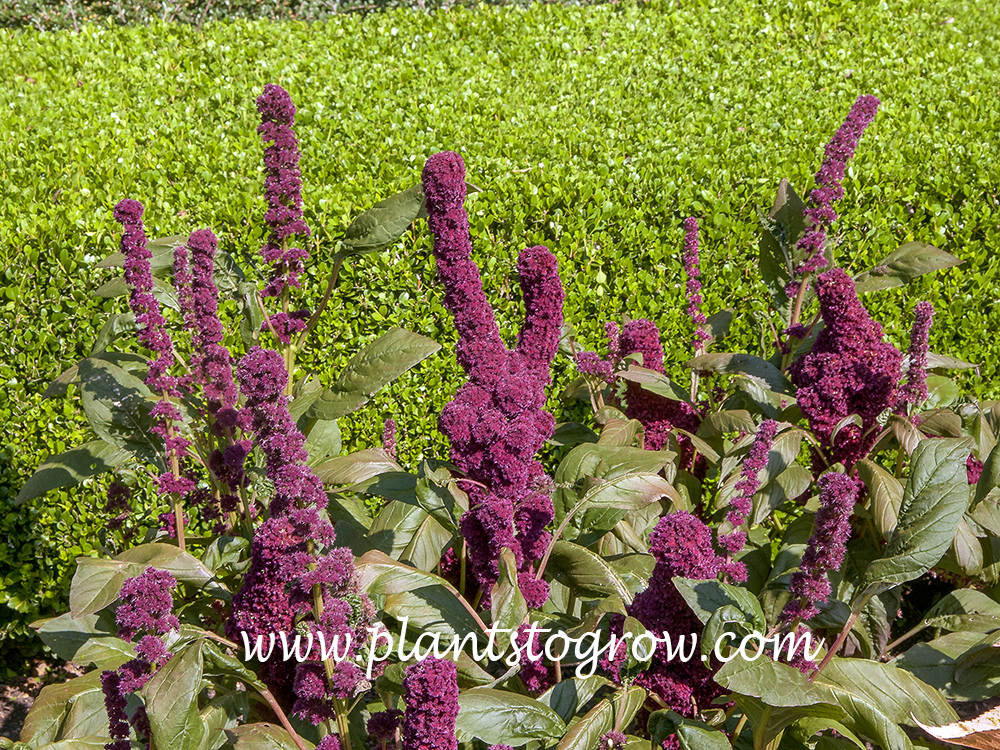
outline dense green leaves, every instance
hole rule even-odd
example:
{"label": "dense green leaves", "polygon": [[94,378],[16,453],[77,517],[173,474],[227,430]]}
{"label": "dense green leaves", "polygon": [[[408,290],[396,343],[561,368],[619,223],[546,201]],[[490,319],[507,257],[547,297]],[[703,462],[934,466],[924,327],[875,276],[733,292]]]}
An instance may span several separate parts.
{"label": "dense green leaves", "polygon": [[872,562],[865,572],[863,588],[872,584],[897,584],[916,578],[938,562],[950,545],[969,501],[969,492],[965,464],[971,445],[970,439],[923,440],[915,449],[900,508],[898,521],[881,558]]}

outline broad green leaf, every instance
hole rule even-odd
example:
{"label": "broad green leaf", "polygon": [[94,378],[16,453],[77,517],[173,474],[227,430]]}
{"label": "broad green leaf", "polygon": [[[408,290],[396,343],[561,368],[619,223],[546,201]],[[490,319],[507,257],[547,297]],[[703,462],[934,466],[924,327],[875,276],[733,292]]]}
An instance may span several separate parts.
{"label": "broad green leaf", "polygon": [[899,584],[920,576],[938,562],[951,544],[961,519],[968,505],[969,495],[965,464],[971,445],[971,438],[955,439],[946,438],[921,441],[914,451],[902,502],[897,526],[889,540],[882,557],[869,564],[860,591],[874,584]]}
{"label": "broad green leaf", "polygon": [[731,750],[732,746],[723,732],[712,728],[702,722],[686,718],[670,710],[661,710],[651,714],[648,721],[649,732],[654,744],[659,747],[668,736],[676,735],[682,750]]}
{"label": "broad green leaf", "polygon": [[[144,376],[147,370],[148,358],[131,353],[108,351],[102,351],[91,355],[90,358],[104,360],[130,371]],[[48,385],[42,396],[46,399],[66,395],[69,385],[78,381],[79,375],[79,362],[64,371]]]}
{"label": "broad green leaf", "polygon": [[565,724],[556,712],[540,701],[519,694],[488,688],[474,688],[459,694],[459,711],[456,727],[459,742],[469,742],[476,737],[488,745],[501,743],[519,745],[538,740],[553,740],[565,733]]}
{"label": "broad green leaf", "polygon": [[205,735],[205,727],[198,710],[198,695],[201,691],[203,671],[202,647],[203,642],[199,640],[184,646],[158,671],[142,689],[152,734],[151,738],[156,747],[178,750],[198,750]]}
{"label": "broad green leaf", "polygon": [[141,564],[124,561],[99,558],[82,557],[77,559],[78,566],[71,583],[69,599],[71,616],[78,619],[95,613],[117,600],[120,589],[126,579],[140,575],[147,567]]}
{"label": "broad green leaf", "polygon": [[95,614],[86,615],[79,618],[73,618],[69,612],[60,616],[43,621],[37,632],[42,641],[61,659],[85,666],[92,665],[100,670],[115,669],[135,655],[133,645],[117,637],[117,627],[112,618]]}
{"label": "broad green leaf", "polygon": [[580,708],[590,701],[600,688],[611,684],[608,679],[598,674],[594,674],[589,677],[583,678],[571,677],[558,683],[539,696],[538,700],[553,709],[567,724]]}
{"label": "broad green leaf", "polygon": [[596,443],[598,440],[598,435],[591,428],[576,422],[565,422],[556,425],[553,435],[547,442],[552,445],[572,447],[584,443]]}
{"label": "broad green leaf", "polygon": [[690,394],[688,390],[671,380],[661,373],[631,363],[626,371],[616,373],[619,378],[636,383],[644,390],[670,400],[690,403]]}
{"label": "broad green leaf", "polygon": [[760,632],[767,630],[763,612],[757,599],[752,593],[743,588],[715,580],[698,580],[677,576],[672,579],[678,592],[701,622],[705,624],[715,611],[724,606],[731,605],[741,612],[745,617]]}
{"label": "broad green leaf", "polygon": [[518,572],[513,552],[505,547],[498,562],[499,570],[499,577],[491,592],[491,624],[496,624],[499,628],[514,631],[526,620],[528,609],[518,584]]}
{"label": "broad green leaf", "polygon": [[313,467],[331,456],[338,456],[342,450],[341,435],[337,420],[316,420],[309,430],[304,447],[309,456],[308,465]]}
{"label": "broad green leaf", "polygon": [[1000,684],[1000,674],[992,680],[981,680],[976,684],[960,684],[955,675],[956,667],[962,656],[981,642],[983,633],[962,631],[945,634],[929,642],[916,644],[890,662],[894,666],[909,672],[922,681],[938,690],[949,700],[963,701],[986,700],[993,696]]}
{"label": "broad green leaf", "polygon": [[424,203],[422,184],[418,184],[377,203],[371,208],[358,215],[347,229],[341,242],[343,246],[342,255],[349,256],[375,251],[398,240],[421,213]]}
{"label": "broad green leaf", "polygon": [[114,470],[129,458],[130,452],[99,439],[89,442],[47,459],[38,467],[19,492],[13,503],[16,506],[43,495],[52,489],[73,486],[90,477]]}
{"label": "broad green leaf", "polygon": [[411,564],[421,570],[430,571],[436,568],[442,555],[452,541],[452,534],[420,506],[395,500],[388,503],[381,509],[370,526],[367,537],[368,548],[379,550],[394,559]]}
{"label": "broad green leaf", "polygon": [[903,498],[904,488],[896,478],[884,468],[872,461],[865,459],[856,464],[860,477],[867,487],[870,500],[870,508],[877,530],[884,539],[889,539],[896,527]]}
{"label": "broad green leaf", "polygon": [[333,385],[314,402],[308,412],[311,418],[326,419],[336,419],[354,411],[367,403],[373,394],[426,358],[440,349],[440,345],[428,338],[400,328],[392,328],[387,332],[366,346],[353,357]]}
{"label": "broad green leaf", "polygon": [[106,710],[104,694],[99,682],[89,688],[75,693],[68,701],[68,710],[60,731],[60,741],[65,741],[109,734],[109,718]]}
{"label": "broad green leaf", "polygon": [[742,409],[736,410],[725,410],[708,414],[702,421],[697,431],[697,435],[704,438],[715,437],[728,433],[739,432],[751,433],[756,431],[756,426],[749,412]]}
{"label": "broad green leaf", "polygon": [[[172,271],[174,263],[174,249],[187,243],[188,236],[177,235],[149,240],[146,245],[151,254],[150,262],[151,270],[155,274],[165,270]],[[99,269],[110,268],[120,268],[124,267],[125,257],[122,252],[115,252],[98,262],[94,267]]]}
{"label": "broad green leaf", "polygon": [[[298,746],[286,729],[278,725],[261,722],[237,726],[233,732],[235,738],[233,745],[234,750],[299,750]],[[303,738],[299,738],[306,750],[311,750],[315,746]]]}
{"label": "broad green leaf", "polygon": [[1000,443],[992,449],[984,463],[981,475],[976,485],[974,499],[972,505],[974,510],[987,496],[992,490],[1000,486]]}
{"label": "broad green leaf", "polygon": [[763,228],[759,245],[759,270],[777,311],[783,320],[787,320],[791,303],[786,294],[786,288],[791,280],[791,273],[794,269],[795,245],[804,228],[803,212],[805,205],[787,179],[782,179],[778,186],[775,200],[767,216],[762,218]]}
{"label": "broad green leaf", "polygon": [[725,309],[708,316],[705,327],[710,336],[708,343],[724,340],[728,335],[734,315],[732,310]]}
{"label": "broad green leaf", "polygon": [[588,549],[563,540],[554,543],[546,569],[547,573],[582,597],[598,598],[613,595],[619,596],[627,603],[631,603],[633,596],[629,589],[613,567],[604,559]]}
{"label": "broad green leaf", "polygon": [[137,326],[133,313],[112,313],[99,332],[90,356],[94,356],[105,351],[108,347],[122,336],[136,330]]}
{"label": "broad green leaf", "polygon": [[930,245],[919,242],[907,242],[880,262],[873,268],[855,277],[855,289],[861,293],[902,286],[921,275],[935,271],[949,268],[964,263],[959,258]]}
{"label": "broad green leaf", "polygon": [[163,442],[152,431],[150,412],[154,404],[153,395],[141,380],[122,368],[107,361],[88,358],[80,362],[81,390],[81,404],[89,424],[102,440],[127,451],[149,463],[159,464],[158,446]]}
{"label": "broad green leaf", "polygon": [[71,707],[72,700],[78,695],[101,691],[100,671],[93,671],[85,675],[63,682],[44,687],[32,704],[21,731],[20,741],[29,745],[33,748],[39,748],[60,739],[61,728]]}
{"label": "broad green leaf", "polygon": [[204,661],[204,671],[209,672],[217,671],[235,677],[247,686],[257,690],[262,690],[266,688],[264,684],[254,672],[241,662],[238,658],[224,653],[212,642],[205,640],[202,644],[202,654]]}
{"label": "broad green leaf", "polygon": [[628,726],[645,701],[647,694],[642,687],[633,686],[626,692],[620,689],[612,698],[602,700],[582,718],[570,727],[557,746],[555,750],[592,750],[597,746],[599,739],[613,728],[616,714],[621,713],[623,727]]}
{"label": "broad green leaf", "polygon": [[228,593],[223,585],[216,580],[211,570],[201,560],[171,544],[156,542],[139,545],[121,553],[115,559],[167,571],[179,582],[205,589],[217,597],[228,598]]}
{"label": "broad green leaf", "polygon": [[[180,306],[177,292],[173,285],[162,279],[154,276],[152,294],[160,304],[175,310],[179,310]],[[111,298],[129,295],[129,289],[124,277],[118,277],[105,283],[93,292],[94,296],[104,298]]]}
{"label": "broad green leaf", "polygon": [[353,485],[366,482],[381,474],[403,471],[398,463],[393,459],[381,448],[371,448],[361,450],[323,462],[314,467],[314,472],[324,484],[339,485]]}
{"label": "broad green leaf", "polygon": [[979,539],[966,518],[961,518],[949,552],[949,559],[953,558],[962,574],[971,577],[977,576],[982,572],[984,560],[983,550]]}
{"label": "broad green leaf", "polygon": [[791,394],[793,389],[791,384],[778,368],[763,359],[752,355],[740,353],[713,353],[699,356],[684,363],[685,367],[694,370],[716,372],[727,374],[741,374],[761,381],[773,392],[785,394]]}
{"label": "broad green leaf", "polygon": [[598,441],[598,444],[615,447],[630,446],[642,429],[642,424],[636,420],[611,419],[602,427]]}

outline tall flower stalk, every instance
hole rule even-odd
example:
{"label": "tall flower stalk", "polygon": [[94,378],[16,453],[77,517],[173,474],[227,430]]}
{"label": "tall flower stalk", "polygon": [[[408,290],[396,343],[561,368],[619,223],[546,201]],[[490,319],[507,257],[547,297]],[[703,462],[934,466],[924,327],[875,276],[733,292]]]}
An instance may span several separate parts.
{"label": "tall flower stalk", "polygon": [[161,474],[157,484],[159,496],[168,496],[173,510],[178,546],[185,550],[184,516],[182,498],[195,488],[195,483],[185,472],[186,455],[190,442],[179,433],[176,426],[182,419],[180,411],[170,398],[179,396],[182,383],[169,373],[174,360],[173,342],[158,302],[152,292],[154,287],[150,261],[152,254],[148,248],[142,220],[143,206],[137,201],[125,198],[114,207],[114,219],[122,225],[121,251],[124,256],[125,280],[129,290],[129,305],[135,317],[140,343],[154,355],[149,362],[145,383],[150,390],[160,395],[160,399],[150,412],[154,433],[163,439],[166,458],[166,468]]}
{"label": "tall flower stalk", "polygon": [[826,146],[824,159],[815,177],[815,186],[808,196],[808,205],[804,212],[805,230],[797,244],[797,250],[806,257],[794,270],[793,277],[786,290],[787,297],[795,300],[790,325],[798,324],[805,292],[808,286],[808,277],[829,265],[825,253],[829,230],[838,217],[833,205],[844,196],[842,183],[847,163],[853,156],[861,137],[865,130],[873,121],[880,103],[876,96],[862,95],[854,102],[845,121]]}
{"label": "tall flower stalk", "polygon": [[934,309],[931,303],[924,301],[916,304],[914,321],[911,332],[908,354],[909,362],[905,384],[900,390],[900,399],[903,404],[918,405],[928,398],[927,373],[927,361],[929,349],[929,332],[933,321]]}
{"label": "tall flower stalk", "polygon": [[508,350],[501,338],[493,312],[485,294],[477,265],[472,259],[468,220],[463,204],[466,192],[464,163],[458,153],[444,152],[429,157],[423,172],[423,184],[439,277],[445,289],[444,304],[452,314],[459,336],[456,357],[469,378],[442,412],[438,425],[451,442],[452,460],[469,480],[470,509],[459,522],[467,545],[472,575],[486,598],[497,579],[499,554],[506,547],[515,552],[522,590],[530,606],[539,607],[548,597],[548,584],[534,575],[533,562],[543,555],[550,537],[545,527],[552,519],[551,482],[535,455],[554,430],[554,418],[543,409],[550,367],[557,351],[562,321],[563,292],[554,256],[543,246],[529,248],[520,254],[517,265],[526,315],[514,349]]}

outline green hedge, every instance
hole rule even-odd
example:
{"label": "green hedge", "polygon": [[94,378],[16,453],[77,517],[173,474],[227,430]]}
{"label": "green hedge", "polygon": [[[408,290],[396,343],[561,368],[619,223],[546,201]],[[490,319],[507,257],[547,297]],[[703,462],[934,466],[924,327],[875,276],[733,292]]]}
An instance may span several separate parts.
{"label": "green hedge", "polygon": [[[769,207],[779,177],[808,190],[826,143],[859,93],[874,93],[885,102],[850,168],[842,211],[841,263],[859,271],[911,238],[933,243],[967,261],[964,266],[920,280],[914,289],[937,307],[932,348],[982,364],[982,377],[963,375],[971,392],[996,398],[999,316],[990,291],[997,288],[1000,215],[998,12],[993,6],[938,2],[894,2],[891,13],[870,2],[785,4],[718,1],[627,6],[496,8],[428,14],[400,10],[369,16],[340,16],[321,24],[251,22],[118,28],[85,26],[80,34],[0,31],[0,70],[6,95],[0,108],[0,168],[6,195],[0,206],[0,256],[4,269],[0,369],[3,460],[0,476],[0,631],[16,636],[7,643],[31,651],[25,624],[59,607],[76,554],[89,554],[102,501],[99,486],[52,495],[16,509],[8,503],[42,457],[83,439],[87,428],[69,401],[42,402],[39,393],[64,367],[87,355],[106,312],[122,309],[123,300],[96,301],[90,293],[113,273],[92,268],[117,245],[110,207],[125,195],[143,200],[151,237],[185,233],[208,224],[220,231],[224,248],[252,264],[262,236],[261,156],[253,100],[266,81],[283,84],[298,104],[307,217],[317,240],[307,282],[311,301],[318,297],[332,241],[358,211],[418,181],[424,159],[449,147],[465,154],[471,181],[484,189],[469,202],[478,255],[503,329],[514,331],[519,313],[514,259],[523,246],[547,243],[560,258],[569,315],[586,345],[598,345],[603,322],[627,314],[660,322],[671,362],[687,359],[690,330],[682,309],[681,220],[690,214],[702,218],[706,309],[738,307],[735,335],[748,342],[757,336],[753,313],[765,311],[754,265],[759,210]],[[343,425],[346,447],[374,444],[388,415],[399,421],[402,460],[447,452],[433,419],[460,381],[451,346],[456,338],[436,283],[424,221],[393,248],[350,264],[340,286],[342,305],[326,315],[319,346],[305,358],[327,378],[357,345],[393,324],[416,330],[445,344],[445,350],[385,391]],[[873,311],[897,345],[905,345],[913,303],[896,289],[873,298]],[[557,384],[567,383],[567,363],[560,363]]]}

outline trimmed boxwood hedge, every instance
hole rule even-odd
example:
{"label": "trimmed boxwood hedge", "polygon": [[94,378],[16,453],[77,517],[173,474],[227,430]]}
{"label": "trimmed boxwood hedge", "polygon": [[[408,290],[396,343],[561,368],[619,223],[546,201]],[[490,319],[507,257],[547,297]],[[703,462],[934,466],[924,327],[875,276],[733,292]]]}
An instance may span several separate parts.
{"label": "trimmed boxwood hedge", "polygon": [[[93,553],[101,483],[13,507],[10,502],[40,459],[85,439],[87,427],[69,403],[40,399],[48,380],[89,352],[105,316],[124,303],[90,296],[113,272],[93,269],[117,245],[110,207],[125,195],[143,200],[150,236],[181,234],[206,225],[220,232],[223,246],[251,266],[262,240],[261,154],[253,100],[267,81],[283,84],[298,103],[306,217],[315,234],[306,301],[319,297],[333,238],[366,206],[417,182],[425,157],[441,149],[460,149],[481,192],[469,200],[477,251],[503,329],[515,331],[518,308],[515,256],[525,245],[548,244],[559,256],[570,317],[585,345],[597,346],[605,320],[646,315],[662,325],[669,361],[686,360],[691,332],[682,305],[681,220],[690,214],[702,218],[706,309],[739,308],[733,335],[752,343],[764,302],[754,263],[761,210],[769,207],[781,176],[806,192],[827,141],[859,93],[875,93],[884,103],[850,167],[841,213],[841,263],[859,271],[910,239],[930,242],[964,259],[965,265],[917,281],[917,290],[939,311],[931,335],[932,349],[982,364],[982,385],[974,372],[962,376],[970,392],[996,398],[996,332],[1000,177],[1000,69],[993,51],[1000,45],[1000,12],[991,4],[931,2],[868,3],[658,2],[645,6],[491,8],[431,14],[401,10],[367,16],[338,16],[322,24],[247,22],[117,28],[85,24],[79,34],[0,30],[0,71],[5,93],[0,106],[0,259],[3,263],[0,375],[3,455],[0,470],[0,632],[11,636],[0,651],[34,652],[25,624],[60,607],[76,555]],[[447,454],[433,418],[461,380],[450,349],[455,337],[434,276],[425,222],[418,222],[395,247],[350,263],[339,287],[341,304],[325,316],[319,346],[303,357],[324,378],[337,371],[355,347],[393,324],[436,338],[446,349],[387,389],[343,425],[346,449],[375,444],[386,416],[398,420],[402,461]],[[904,346],[912,314],[896,291],[872,298],[873,312],[896,343]],[[566,361],[557,368],[557,387],[569,379]]]}

